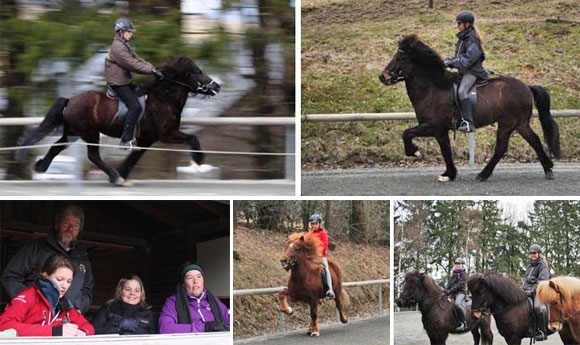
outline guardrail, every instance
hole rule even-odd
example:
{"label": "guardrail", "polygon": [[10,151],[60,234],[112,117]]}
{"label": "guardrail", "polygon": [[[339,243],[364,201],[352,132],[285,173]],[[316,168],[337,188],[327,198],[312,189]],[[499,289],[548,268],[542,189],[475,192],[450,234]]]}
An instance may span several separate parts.
{"label": "guardrail", "polygon": [[[291,155],[286,155],[285,164],[285,178],[289,180],[295,180],[295,136],[295,125],[296,121],[294,117],[209,117],[205,118],[199,117],[181,117],[181,125],[217,126],[224,125],[265,126],[282,126],[286,127],[286,132],[285,151]],[[43,117],[28,117],[18,118],[0,117],[0,126],[23,126],[38,125],[43,119]]]}
{"label": "guardrail", "polygon": [[[346,287],[359,286],[363,286],[378,285],[378,316],[382,315],[382,285],[390,285],[390,279],[383,279],[379,280],[375,280],[355,282],[346,282],[341,284]],[[256,295],[264,295],[277,293],[283,291],[288,287],[282,286],[279,287],[254,289],[234,290],[233,293],[233,297],[238,297]],[[284,332],[284,313],[279,312],[280,319],[280,323],[279,332]],[[336,314],[336,318],[337,322],[341,321],[337,310]]]}
{"label": "guardrail", "polygon": [[[409,120],[417,118],[415,112],[396,112],[394,113],[364,113],[342,114],[305,114],[301,115],[301,120],[304,122],[317,122],[350,121],[365,121],[388,120]],[[580,117],[580,109],[566,109],[564,110],[550,110],[553,117]],[[475,139],[474,134],[472,131],[469,135],[469,165],[474,167],[474,145]],[[538,116],[538,112],[535,108],[533,111],[533,116]]]}

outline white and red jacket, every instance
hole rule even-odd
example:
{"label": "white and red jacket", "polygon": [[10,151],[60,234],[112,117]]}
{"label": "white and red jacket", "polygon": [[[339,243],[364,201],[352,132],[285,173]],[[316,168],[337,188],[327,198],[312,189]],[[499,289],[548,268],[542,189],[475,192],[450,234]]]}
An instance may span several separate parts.
{"label": "white and red jacket", "polygon": [[80,330],[84,331],[87,335],[91,335],[95,334],[94,328],[77,310],[72,307],[65,310],[59,310],[55,316],[53,310],[48,300],[36,284],[19,292],[11,301],[0,316],[0,332],[9,329],[15,329],[19,336],[55,336],[62,335],[62,324],[65,317],[69,322],[77,325]]}

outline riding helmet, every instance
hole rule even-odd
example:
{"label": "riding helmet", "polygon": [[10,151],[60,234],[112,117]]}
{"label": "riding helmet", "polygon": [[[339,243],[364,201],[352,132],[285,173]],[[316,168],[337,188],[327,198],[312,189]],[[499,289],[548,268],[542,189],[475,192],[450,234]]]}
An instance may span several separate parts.
{"label": "riding helmet", "polygon": [[457,258],[454,263],[457,264],[457,263],[461,264],[465,264],[465,260],[462,258]]}
{"label": "riding helmet", "polygon": [[456,22],[459,23],[469,23],[474,24],[475,18],[472,12],[468,11],[462,11],[458,13],[456,17]]}
{"label": "riding helmet", "polygon": [[531,245],[529,249],[529,253],[535,252],[540,253],[542,253],[543,252],[541,247],[539,245],[535,244],[534,244],[532,245]]}
{"label": "riding helmet", "polygon": [[125,18],[118,18],[115,22],[114,29],[116,33],[120,30],[133,32],[135,29],[132,23],[129,19]]}
{"label": "riding helmet", "polygon": [[323,222],[323,218],[322,217],[319,213],[316,213],[309,217],[309,222],[321,223]]}

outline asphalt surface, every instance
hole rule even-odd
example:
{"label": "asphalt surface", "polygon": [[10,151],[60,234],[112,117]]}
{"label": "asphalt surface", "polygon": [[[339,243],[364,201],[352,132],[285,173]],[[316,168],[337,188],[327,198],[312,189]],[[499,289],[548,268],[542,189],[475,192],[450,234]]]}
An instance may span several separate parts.
{"label": "asphalt surface", "polygon": [[280,180],[205,180],[132,180],[135,186],[129,187],[122,187],[116,186],[106,181],[85,181],[79,182],[57,181],[0,181],[0,196],[98,196],[161,196],[168,197],[173,196],[206,197],[216,196],[221,197],[242,196],[292,196],[296,194],[294,181]]}
{"label": "asphalt surface", "polygon": [[[429,339],[422,325],[420,312],[396,312],[394,315],[394,345],[422,345],[429,344]],[[469,332],[462,334],[450,334],[446,343],[448,345],[460,345],[473,344],[473,335]],[[561,345],[562,342],[558,334],[552,334],[547,340],[535,343],[538,345]],[[492,320],[493,344],[506,344],[505,339],[499,333],[495,325],[495,321]],[[524,344],[529,344],[530,338],[524,338],[521,343]]]}
{"label": "asphalt surface", "polygon": [[496,168],[492,176],[484,182],[474,180],[484,166],[459,166],[457,179],[452,182],[438,182],[438,176],[445,171],[444,166],[436,167],[376,169],[330,170],[309,172],[302,172],[301,181],[301,194],[307,196],[325,196],[329,195],[346,196],[400,196],[407,195],[430,196],[482,196],[486,195],[495,196],[523,195],[530,196],[553,196],[580,195],[580,163],[556,163],[553,170],[555,178],[551,180],[546,179],[540,163],[520,164],[499,164]]}
{"label": "asphalt surface", "polygon": [[320,325],[320,337],[311,337],[306,334],[307,329],[260,337],[236,341],[233,341],[235,345],[241,344],[248,345],[293,345],[306,343],[320,345],[378,345],[388,345],[390,336],[390,328],[389,315],[367,319],[350,321],[346,324]]}

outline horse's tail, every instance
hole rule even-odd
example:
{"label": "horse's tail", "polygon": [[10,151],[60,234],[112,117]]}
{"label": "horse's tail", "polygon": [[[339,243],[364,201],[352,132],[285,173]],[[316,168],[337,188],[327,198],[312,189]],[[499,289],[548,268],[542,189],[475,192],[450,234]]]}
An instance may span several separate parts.
{"label": "horse's tail", "polygon": [[544,87],[537,85],[528,86],[534,95],[534,102],[537,108],[544,135],[544,138],[547,143],[550,150],[555,158],[560,158],[561,154],[559,138],[559,127],[550,112],[550,96],[548,92]]}
{"label": "horse's tail", "polygon": [[[64,122],[64,117],[63,112],[68,103],[69,98],[59,97],[53,104],[39,126],[23,135],[18,140],[18,146],[27,146],[36,143],[57,127],[61,126]],[[18,161],[22,161],[26,157],[27,148],[21,148],[16,151],[15,156]]]}

